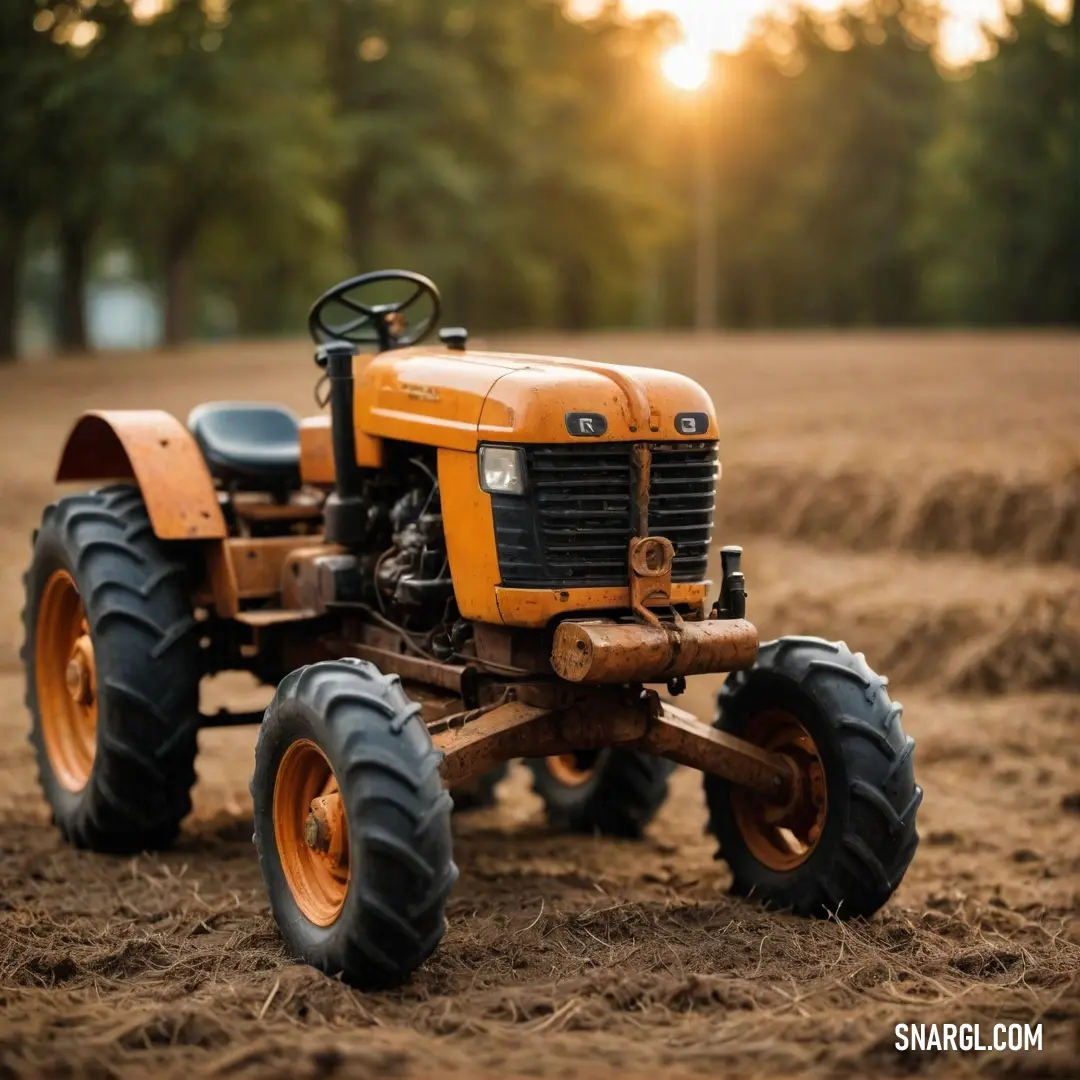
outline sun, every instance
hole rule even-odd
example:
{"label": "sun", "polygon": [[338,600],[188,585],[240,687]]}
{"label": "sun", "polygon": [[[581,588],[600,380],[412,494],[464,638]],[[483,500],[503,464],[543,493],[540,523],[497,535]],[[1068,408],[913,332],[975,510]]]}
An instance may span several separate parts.
{"label": "sun", "polygon": [[701,89],[709,79],[711,60],[710,52],[705,48],[686,42],[673,47],[661,57],[660,66],[663,75],[671,84],[679,89],[689,92]]}

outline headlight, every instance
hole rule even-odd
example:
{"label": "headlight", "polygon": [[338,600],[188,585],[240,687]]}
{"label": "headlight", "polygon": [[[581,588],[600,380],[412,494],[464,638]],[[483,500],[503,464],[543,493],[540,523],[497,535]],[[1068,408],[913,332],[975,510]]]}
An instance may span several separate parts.
{"label": "headlight", "polygon": [[479,467],[481,488],[488,493],[497,494],[523,495],[525,491],[525,467],[523,450],[513,447],[485,445],[481,447],[479,453]]}

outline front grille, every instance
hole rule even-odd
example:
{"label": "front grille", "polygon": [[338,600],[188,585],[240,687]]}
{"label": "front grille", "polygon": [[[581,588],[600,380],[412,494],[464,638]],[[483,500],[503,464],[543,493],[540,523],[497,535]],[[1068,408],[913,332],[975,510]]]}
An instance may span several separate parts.
{"label": "front grille", "polygon": [[[637,534],[633,443],[535,446],[525,447],[528,488],[525,497],[494,495],[492,501],[501,578],[505,586],[548,588],[623,585],[628,581],[627,552],[630,539]],[[652,458],[650,483],[649,534],[668,537],[675,547],[672,580],[684,582],[704,580],[712,532],[718,455],[715,442],[650,444]]]}

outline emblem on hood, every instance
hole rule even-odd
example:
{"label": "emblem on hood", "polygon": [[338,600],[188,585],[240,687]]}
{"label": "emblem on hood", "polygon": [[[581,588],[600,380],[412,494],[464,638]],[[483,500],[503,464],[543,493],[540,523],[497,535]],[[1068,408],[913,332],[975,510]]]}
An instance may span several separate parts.
{"label": "emblem on hood", "polygon": [[574,412],[569,412],[565,414],[565,427],[570,435],[580,437],[598,437],[604,435],[607,430],[607,421],[604,415],[596,413]]}
{"label": "emblem on hood", "polygon": [[709,419],[707,414],[698,412],[682,412],[675,415],[675,428],[679,435],[701,435],[707,432],[709,425]]}

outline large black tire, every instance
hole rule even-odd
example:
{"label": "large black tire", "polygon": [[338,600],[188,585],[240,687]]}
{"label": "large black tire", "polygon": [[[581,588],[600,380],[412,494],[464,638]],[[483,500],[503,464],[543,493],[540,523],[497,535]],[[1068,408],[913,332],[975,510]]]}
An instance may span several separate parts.
{"label": "large black tire", "polygon": [[[22,655],[26,672],[26,703],[32,718],[30,739],[36,755],[41,786],[63,836],[76,846],[109,852],[135,852],[168,846],[190,809],[198,728],[199,654],[197,628],[185,589],[185,566],[170,559],[153,533],[139,489],[125,484],[65,498],[47,507],[34,540],[32,562],[25,577],[26,601],[23,617],[26,635]],[[43,596],[51,578],[66,575],[73,582],[89,628],[96,684],[97,728],[91,768],[80,790],[61,780],[63,769],[50,758],[44,733],[38,664],[39,644],[46,655],[49,646],[37,639]],[[51,676],[63,679],[63,668]]]}
{"label": "large black tire", "polygon": [[827,808],[818,839],[800,865],[781,871],[763,863],[752,851],[732,809],[733,785],[713,775],[704,778],[711,830],[721,843],[718,857],[726,860],[734,876],[732,891],[802,915],[829,917],[869,916],[887,902],[899,884],[919,844],[915,817],[923,795],[914,778],[912,754],[915,742],[901,727],[902,705],[891,701],[886,691],[887,680],[874,673],[861,653],[853,654],[845,644],[807,637],[786,637],[763,644],[754,667],[729,676],[718,697],[719,714],[715,726],[740,737],[754,718],[778,711],[794,716],[816,745],[823,773]]}
{"label": "large black tire", "polygon": [[[314,664],[291,673],[281,682],[263,720],[257,742],[251,791],[254,801],[256,846],[274,917],[293,955],[328,974],[364,988],[384,988],[402,984],[435,950],[446,929],[445,904],[459,872],[452,858],[451,801],[439,775],[440,756],[420,715],[420,706],[407,698],[397,676],[384,676],[369,662],[347,659]],[[348,880],[340,909],[329,925],[319,925],[304,912],[284,870],[274,810],[275,791],[281,781],[281,764],[289,748],[302,740],[315,744],[330,766],[340,788],[349,845]]]}
{"label": "large black tire", "polygon": [[548,758],[526,759],[534,777],[533,787],[544,801],[547,817],[553,827],[571,832],[637,839],[662,806],[668,791],[668,779],[674,767],[670,761],[633,750],[618,747],[576,755],[579,767],[589,775],[579,783],[565,783],[558,775]]}

